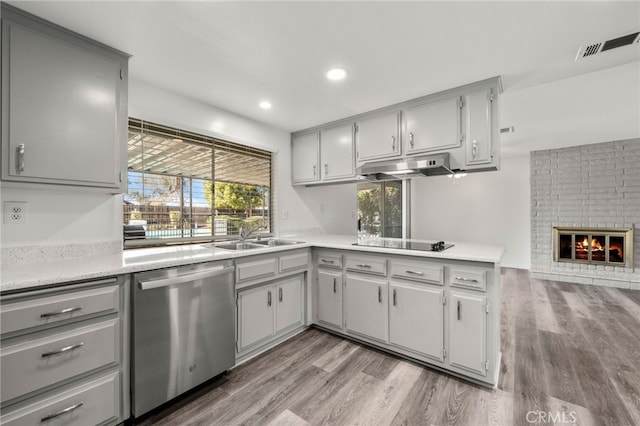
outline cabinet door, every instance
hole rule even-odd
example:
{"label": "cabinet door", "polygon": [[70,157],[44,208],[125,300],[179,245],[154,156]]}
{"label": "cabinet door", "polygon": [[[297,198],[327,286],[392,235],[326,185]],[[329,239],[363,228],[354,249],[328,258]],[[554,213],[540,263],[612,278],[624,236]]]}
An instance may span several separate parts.
{"label": "cabinet door", "polygon": [[276,333],[302,325],[303,321],[303,280],[301,276],[297,276],[279,282],[276,287],[277,297],[276,320]]}
{"label": "cabinet door", "polygon": [[331,128],[321,130],[320,134],[321,160],[321,172],[322,180],[326,181],[350,178],[355,176],[353,129],[353,124],[348,124]]}
{"label": "cabinet door", "polygon": [[319,133],[314,133],[298,136],[292,138],[292,183],[305,183],[318,181],[320,176],[318,167],[319,163]]}
{"label": "cabinet door", "polygon": [[486,377],[486,296],[454,290],[450,290],[450,298],[448,319],[449,365]]}
{"label": "cabinet door", "polygon": [[318,322],[325,323],[339,328],[343,327],[342,282],[342,273],[337,271],[318,270]]}
{"label": "cabinet door", "polygon": [[276,299],[274,294],[274,287],[271,285],[240,291],[238,297],[238,350],[242,350],[273,335],[274,333],[274,316]]}
{"label": "cabinet door", "polygon": [[492,152],[492,102],[493,96],[490,88],[478,91],[465,95],[467,136],[466,141],[466,164],[469,165],[490,163],[493,157]]}
{"label": "cabinet door", "polygon": [[362,335],[374,339],[387,342],[388,308],[387,310],[388,288],[388,284],[386,280],[356,275],[346,274],[344,298],[346,319],[345,325],[348,332]]}
{"label": "cabinet door", "polygon": [[458,96],[411,107],[404,111],[404,120],[405,130],[404,135],[407,154],[456,148],[461,146],[461,98]]}
{"label": "cabinet door", "polygon": [[120,188],[126,152],[126,83],[123,76],[126,71],[126,59],[92,45],[87,40],[81,40],[41,24],[33,24],[33,28],[3,19],[3,88],[7,88],[7,113],[3,113],[3,150],[6,158],[3,162],[3,178],[10,180],[116,188]]}
{"label": "cabinet door", "polygon": [[400,113],[393,113],[389,114],[373,116],[369,118],[362,119],[357,122],[356,142],[357,160],[360,163],[371,160],[396,156],[401,153],[400,144],[399,133]]}
{"label": "cabinet door", "polygon": [[392,281],[390,285],[389,330],[389,339],[392,344],[411,350],[438,361],[443,361],[444,335],[444,317],[443,288]]}

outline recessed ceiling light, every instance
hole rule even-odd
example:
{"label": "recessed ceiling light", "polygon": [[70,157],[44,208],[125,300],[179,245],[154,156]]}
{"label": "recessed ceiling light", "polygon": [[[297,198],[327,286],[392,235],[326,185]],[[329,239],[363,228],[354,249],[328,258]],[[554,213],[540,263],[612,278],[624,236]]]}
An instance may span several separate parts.
{"label": "recessed ceiling light", "polygon": [[265,109],[270,109],[272,106],[270,102],[266,101],[263,101],[259,103],[260,108],[267,110]]}
{"label": "recessed ceiling light", "polygon": [[342,68],[333,68],[328,71],[326,75],[328,79],[333,80],[341,80],[345,78],[347,76],[348,72],[346,69]]}

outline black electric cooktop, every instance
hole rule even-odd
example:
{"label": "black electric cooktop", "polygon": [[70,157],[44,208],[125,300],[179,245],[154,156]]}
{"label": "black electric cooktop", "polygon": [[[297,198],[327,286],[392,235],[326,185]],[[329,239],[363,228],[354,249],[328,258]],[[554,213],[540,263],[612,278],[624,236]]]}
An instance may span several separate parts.
{"label": "black electric cooktop", "polygon": [[355,243],[352,245],[360,246],[379,247],[410,250],[427,251],[432,251],[437,252],[445,250],[453,246],[453,244],[449,244],[442,241],[434,242],[414,241],[401,239],[383,238]]}

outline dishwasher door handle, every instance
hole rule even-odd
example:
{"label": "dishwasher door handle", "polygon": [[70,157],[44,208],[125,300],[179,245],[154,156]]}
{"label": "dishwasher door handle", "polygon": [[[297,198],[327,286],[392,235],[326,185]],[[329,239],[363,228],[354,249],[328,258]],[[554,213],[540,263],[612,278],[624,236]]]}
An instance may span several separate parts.
{"label": "dishwasher door handle", "polygon": [[139,287],[142,291],[178,284],[182,284],[188,282],[190,282],[204,278],[214,277],[231,273],[235,270],[235,266],[224,266],[200,271],[175,277],[159,279],[140,280]]}

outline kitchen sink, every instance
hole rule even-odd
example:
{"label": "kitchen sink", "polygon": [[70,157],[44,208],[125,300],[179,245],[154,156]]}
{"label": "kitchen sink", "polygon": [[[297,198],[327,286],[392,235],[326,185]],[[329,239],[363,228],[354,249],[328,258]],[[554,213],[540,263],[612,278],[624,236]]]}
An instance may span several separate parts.
{"label": "kitchen sink", "polygon": [[238,240],[223,243],[209,244],[205,245],[205,247],[212,248],[219,248],[229,250],[247,250],[283,246],[293,245],[303,243],[300,241],[289,240],[270,238],[272,239],[252,240],[242,242]]}
{"label": "kitchen sink", "polygon": [[266,247],[262,244],[255,244],[252,242],[247,242],[234,241],[225,243],[215,244],[210,247],[220,248],[228,250],[240,250],[257,249]]}
{"label": "kitchen sink", "polygon": [[293,245],[303,243],[300,241],[289,240],[279,239],[264,239],[262,240],[257,240],[251,241],[251,244],[259,244],[263,246],[270,246],[268,247],[275,246],[282,246]]}

